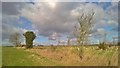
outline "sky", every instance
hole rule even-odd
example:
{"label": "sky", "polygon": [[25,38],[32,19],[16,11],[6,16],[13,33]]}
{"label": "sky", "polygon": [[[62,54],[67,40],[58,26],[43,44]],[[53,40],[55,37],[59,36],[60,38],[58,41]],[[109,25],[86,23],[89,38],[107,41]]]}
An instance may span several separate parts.
{"label": "sky", "polygon": [[[92,21],[94,24],[92,32],[89,43],[98,43],[98,40],[102,40],[104,36],[105,32],[107,34],[107,38],[106,36],[108,42],[112,42],[112,38],[114,37],[118,37],[118,3],[116,2],[76,2],[60,2],[50,1],[48,2],[3,2],[2,5],[2,31],[0,31],[2,34],[2,44],[5,45],[10,45],[9,39],[10,35],[14,34],[15,32],[19,32],[21,35],[27,31],[33,31],[36,35],[37,36],[33,43],[36,45],[43,44],[47,45],[48,44],[57,44],[58,39],[61,43],[62,44],[66,44],[67,42],[68,36],[71,40],[71,43],[75,41],[75,38],[72,33],[74,28],[74,25],[78,23],[77,18],[78,15],[83,13],[88,14],[93,10],[95,13],[94,17]],[[25,42],[25,39],[23,35],[21,41],[24,45]],[[99,0],[94,0],[97,1]]]}

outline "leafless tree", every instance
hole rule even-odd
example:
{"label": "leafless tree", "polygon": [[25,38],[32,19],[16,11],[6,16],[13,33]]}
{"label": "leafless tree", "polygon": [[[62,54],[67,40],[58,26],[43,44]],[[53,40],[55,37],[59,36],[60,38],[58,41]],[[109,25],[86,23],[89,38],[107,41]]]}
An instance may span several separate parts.
{"label": "leafless tree", "polygon": [[92,30],[93,22],[91,22],[95,13],[96,12],[91,11],[93,12],[89,14],[88,15],[84,13],[81,14],[83,15],[78,16],[78,19],[77,19],[79,23],[79,26],[78,26],[75,25],[74,29],[75,27],[74,33],[73,31],[75,38],[76,36],[77,41],[77,45],[80,45],[80,48],[78,48],[80,58],[82,59],[83,57],[83,45],[85,45],[85,44],[88,39],[88,37]]}
{"label": "leafless tree", "polygon": [[17,33],[12,34],[9,39],[10,42],[16,46],[20,46],[21,41],[20,43],[20,37],[21,35],[20,34],[16,32]]}
{"label": "leafless tree", "polygon": [[70,42],[71,40],[69,36],[67,36],[67,45],[70,45]]}

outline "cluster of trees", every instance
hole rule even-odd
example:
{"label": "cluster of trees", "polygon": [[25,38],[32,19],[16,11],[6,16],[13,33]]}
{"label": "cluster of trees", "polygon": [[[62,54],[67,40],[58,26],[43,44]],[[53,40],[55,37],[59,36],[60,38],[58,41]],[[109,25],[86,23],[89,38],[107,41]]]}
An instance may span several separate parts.
{"label": "cluster of trees", "polygon": [[[28,31],[24,33],[23,36],[24,36],[26,41],[26,46],[25,44],[26,48],[32,48],[33,46],[33,41],[36,37],[35,33],[31,31]],[[16,46],[16,47],[21,46],[22,46],[20,40],[21,40],[20,37],[21,37],[20,33],[14,33],[14,34],[10,36],[10,40],[8,40]]]}

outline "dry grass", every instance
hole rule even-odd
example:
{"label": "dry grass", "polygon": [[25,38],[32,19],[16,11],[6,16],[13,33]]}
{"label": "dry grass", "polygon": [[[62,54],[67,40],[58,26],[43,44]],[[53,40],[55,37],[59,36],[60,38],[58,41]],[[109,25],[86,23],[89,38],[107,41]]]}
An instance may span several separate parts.
{"label": "dry grass", "polygon": [[72,47],[73,46],[68,47],[64,46],[58,47],[56,46],[54,50],[49,46],[45,47],[36,47],[32,49],[28,50],[27,51],[31,52],[46,58],[56,61],[56,63],[59,63],[63,65],[64,67],[65,65],[69,66],[67,65],[72,66],[109,66],[107,65],[114,66],[118,66],[118,54],[117,47],[114,47],[114,46],[110,48],[105,51],[101,50],[97,50],[99,49],[95,46],[90,46],[84,47],[84,51],[83,54],[84,56],[82,60],[80,59],[78,55],[77,46],[75,47],[76,46]]}

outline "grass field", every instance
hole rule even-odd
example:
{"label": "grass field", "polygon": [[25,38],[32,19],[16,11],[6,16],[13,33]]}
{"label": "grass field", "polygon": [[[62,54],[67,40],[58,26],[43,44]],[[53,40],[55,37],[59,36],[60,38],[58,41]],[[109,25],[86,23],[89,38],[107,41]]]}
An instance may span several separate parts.
{"label": "grass field", "polygon": [[2,46],[0,46],[0,68],[2,65]]}
{"label": "grass field", "polygon": [[2,65],[5,66],[38,66],[38,65],[42,66],[42,65],[46,66],[47,64],[47,66],[56,64],[52,61],[46,58],[44,58],[42,57],[29,52],[26,52],[26,51],[22,49],[18,49],[11,47],[3,47],[3,51],[2,58],[3,56]]}
{"label": "grass field", "polygon": [[18,47],[19,48],[11,47],[3,47],[3,52],[2,56],[3,58],[2,62],[3,64],[1,65],[6,66],[109,66],[107,65],[114,66],[118,66],[118,48],[113,46],[112,47],[107,49],[106,51],[102,50],[98,50],[97,46],[90,46],[84,47],[84,51],[83,55],[84,55],[83,59],[81,60],[78,55],[77,46],[67,46],[69,47],[63,46],[55,46],[54,48],[50,46],[44,46],[40,47],[35,47],[32,49],[25,49]]}

